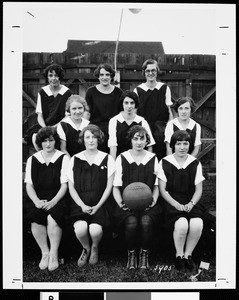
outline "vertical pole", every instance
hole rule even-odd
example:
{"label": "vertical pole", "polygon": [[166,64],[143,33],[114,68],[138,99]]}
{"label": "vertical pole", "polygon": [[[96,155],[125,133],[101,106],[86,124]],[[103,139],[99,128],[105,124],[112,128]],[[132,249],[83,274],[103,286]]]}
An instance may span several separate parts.
{"label": "vertical pole", "polygon": [[116,83],[117,81],[116,86],[120,87],[120,83],[119,85],[120,79],[120,71],[117,70],[117,56],[119,40],[120,33],[122,21],[123,13],[123,9],[122,7],[120,21],[118,32],[118,36],[117,37],[115,51],[114,60],[114,64],[115,76],[114,80]]}

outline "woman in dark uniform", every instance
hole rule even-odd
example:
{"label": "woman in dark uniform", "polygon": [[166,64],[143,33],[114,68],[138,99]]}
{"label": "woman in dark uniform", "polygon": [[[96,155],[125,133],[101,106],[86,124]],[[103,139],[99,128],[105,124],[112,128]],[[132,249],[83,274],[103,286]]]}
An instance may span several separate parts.
{"label": "woman in dark uniform", "polygon": [[[33,155],[27,160],[25,181],[28,198],[26,204],[26,220],[31,223],[31,231],[37,243],[41,250],[42,256],[39,266],[41,270],[48,268],[49,271],[52,271],[59,267],[58,260],[58,250],[62,234],[62,230],[65,220],[65,197],[67,190],[67,176],[66,176],[69,159],[64,153],[56,149],[57,144],[59,144],[60,140],[55,128],[47,126],[39,130],[36,136],[36,142],[38,147],[43,149]],[[50,248],[49,248],[47,239],[49,238],[50,244]]]}
{"label": "woman in dark uniform", "polygon": [[41,88],[38,94],[36,110],[38,124],[34,128],[34,133],[32,137],[32,142],[37,151],[39,149],[35,143],[36,133],[41,127],[50,126],[56,126],[65,116],[65,108],[66,102],[69,97],[72,93],[69,88],[62,84],[61,83],[64,77],[64,71],[60,65],[56,64],[52,64],[46,68],[44,72],[44,75],[49,84]]}
{"label": "woman in dark uniform", "polygon": [[109,135],[108,146],[110,149],[110,153],[114,159],[121,153],[127,150],[131,149],[131,142],[126,138],[128,130],[133,126],[138,124],[144,127],[147,131],[150,137],[150,144],[147,145],[147,150],[152,152],[152,147],[155,143],[151,131],[147,122],[144,118],[137,115],[136,111],[139,105],[139,101],[138,97],[136,93],[132,91],[127,90],[121,95],[120,102],[120,108],[121,112],[114,117],[110,119],[109,126]]}
{"label": "woman in dark uniform", "polygon": [[85,149],[84,145],[78,143],[79,135],[83,128],[87,126],[90,122],[86,119],[83,116],[87,106],[85,99],[78,95],[71,95],[68,99],[66,103],[66,112],[70,113],[63,121],[59,123],[57,127],[57,131],[60,137],[61,141],[61,151],[65,153],[70,157],[74,156],[73,155],[82,151]]}
{"label": "woman in dark uniform", "polygon": [[174,151],[173,154],[167,156],[160,161],[158,174],[159,180],[159,186],[161,195],[164,200],[165,208],[165,225],[172,231],[174,243],[176,251],[176,260],[175,265],[178,270],[182,270],[185,268],[192,270],[194,267],[194,263],[192,259],[192,253],[198,242],[202,233],[203,225],[202,215],[203,211],[203,206],[200,201],[202,193],[202,181],[204,180],[201,163],[193,156],[188,154],[191,138],[188,132],[183,130],[177,130],[172,136],[170,146]]}
{"label": "woman in dark uniform", "polygon": [[98,150],[98,146],[103,142],[104,135],[97,125],[90,124],[83,129],[80,135],[80,142],[84,143],[86,150],[83,151],[75,155],[71,158],[68,173],[70,194],[73,200],[70,209],[69,222],[73,225],[76,236],[83,248],[81,255],[79,258],[77,263],[79,267],[85,266],[89,258],[89,264],[96,264],[98,261],[98,246],[103,234],[103,227],[109,225],[109,220],[105,204],[111,193],[115,168],[114,159],[108,154]]}
{"label": "woman in dark uniform", "polygon": [[[139,267],[143,269],[149,268],[148,257],[148,253],[153,237],[153,231],[159,220],[161,209],[157,201],[159,196],[158,181],[156,175],[156,171],[158,167],[158,161],[156,155],[144,149],[150,141],[147,131],[141,125],[136,125],[131,127],[128,133],[128,137],[132,145],[132,149],[124,152],[119,155],[116,160],[116,170],[113,188],[113,195],[116,202],[113,211],[114,223],[117,229],[123,228],[127,245],[128,255],[127,269],[133,269],[137,268],[137,248],[140,247],[139,258]],[[146,210],[142,211],[133,211],[129,210],[123,201],[122,194],[125,187],[129,184],[135,182],[143,182],[149,186],[152,192],[152,202]]]}
{"label": "woman in dark uniform", "polygon": [[105,63],[101,64],[95,69],[94,74],[99,80],[99,84],[91,87],[87,90],[85,98],[89,107],[90,118],[90,122],[100,127],[103,132],[105,137],[104,142],[99,149],[105,152],[109,153],[109,149],[107,145],[108,137],[108,124],[110,119],[120,112],[119,107],[119,102],[122,90],[116,86],[111,83],[114,78],[115,72],[110,64]]}
{"label": "woman in dark uniform", "polygon": [[172,150],[170,146],[170,140],[173,133],[177,130],[186,130],[191,135],[191,140],[189,149],[188,153],[196,157],[200,149],[201,141],[201,126],[196,122],[190,118],[191,113],[193,112],[196,106],[193,99],[190,97],[180,97],[173,105],[173,109],[177,112],[178,116],[167,123],[165,130],[165,139],[167,151],[167,155],[172,154]]}
{"label": "woman in dark uniform", "polygon": [[138,114],[143,117],[149,124],[152,133],[156,143],[153,148],[153,152],[157,154],[158,161],[166,155],[166,147],[164,141],[164,133],[167,122],[173,118],[173,113],[171,109],[172,104],[171,97],[171,92],[169,87],[164,83],[160,81],[157,81],[157,76],[159,73],[159,67],[157,61],[151,59],[147,59],[143,64],[142,68],[142,72],[146,79],[146,82],[139,85],[134,91],[138,94],[139,98],[139,103]]}

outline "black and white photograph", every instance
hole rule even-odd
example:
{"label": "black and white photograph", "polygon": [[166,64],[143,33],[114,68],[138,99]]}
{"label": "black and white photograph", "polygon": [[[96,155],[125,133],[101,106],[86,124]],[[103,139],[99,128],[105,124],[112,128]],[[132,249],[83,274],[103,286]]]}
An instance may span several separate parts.
{"label": "black and white photograph", "polygon": [[[156,290],[203,290],[236,289],[236,51],[235,4],[208,4],[52,2],[3,2],[3,198],[2,202],[3,236],[3,289],[74,290],[142,290],[148,292]],[[106,300],[121,299],[108,294]],[[151,299],[156,300],[158,296],[152,293]]]}

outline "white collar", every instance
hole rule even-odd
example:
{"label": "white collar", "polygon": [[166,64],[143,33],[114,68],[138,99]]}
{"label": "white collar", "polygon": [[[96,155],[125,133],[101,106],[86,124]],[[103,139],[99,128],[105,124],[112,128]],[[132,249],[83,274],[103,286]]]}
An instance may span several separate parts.
{"label": "white collar", "polygon": [[[144,90],[144,91],[148,91],[150,88],[145,84],[147,83],[143,83],[138,86]],[[165,84],[161,82],[157,82],[157,85],[153,88],[158,90]]]}
{"label": "white collar", "polygon": [[[100,165],[102,161],[108,154],[99,150],[98,149],[98,153],[97,153],[93,162],[93,164],[97,165],[98,166]],[[84,161],[87,161],[85,154],[86,150],[84,150],[79,153],[75,154],[74,156]]]}
{"label": "white collar", "polygon": [[[146,165],[152,158],[153,156],[154,158],[155,154],[146,150],[145,149],[146,153],[146,154],[140,164]],[[130,153],[130,150],[128,150],[122,153],[122,154],[130,164],[134,163],[135,161]]]}
{"label": "white collar", "polygon": [[[132,122],[136,122],[137,124],[141,122],[143,119],[142,117],[136,114],[134,120],[133,118]],[[117,117],[117,120],[121,123],[125,122],[125,120],[122,114],[120,112]]]}
{"label": "white collar", "polygon": [[[34,154],[34,155],[40,163],[44,164],[45,163],[46,163],[42,155],[42,150],[39,151]],[[52,163],[54,163],[60,156],[64,154],[64,153],[58,150],[56,150],[56,151],[52,157],[50,161]]]}
{"label": "white collar", "polygon": [[[194,128],[196,122],[192,119],[190,118],[189,117],[189,122],[187,126],[187,129],[193,129],[193,126]],[[178,128],[183,130],[183,128],[177,117],[172,120],[173,124],[175,124]]]}
{"label": "white collar", "polygon": [[[50,85],[49,85],[42,87],[42,88],[48,96],[54,95],[53,94],[50,88]],[[62,95],[64,95],[64,94],[68,89],[66,86],[62,85],[62,86],[58,93]]]}
{"label": "white collar", "polygon": [[186,161],[185,161],[183,166],[182,167],[180,166],[179,165],[173,154],[171,154],[163,158],[164,159],[171,163],[172,164],[178,169],[184,168],[182,169],[184,169],[189,165],[195,160],[197,159],[193,156],[189,154],[188,155]]}
{"label": "white collar", "polygon": [[83,128],[87,126],[90,122],[90,121],[82,117],[82,121],[79,128],[78,129],[75,123],[74,123],[70,117],[71,116],[67,116],[63,121],[64,122],[70,124],[73,128],[77,130],[77,131],[80,130],[82,131]]}

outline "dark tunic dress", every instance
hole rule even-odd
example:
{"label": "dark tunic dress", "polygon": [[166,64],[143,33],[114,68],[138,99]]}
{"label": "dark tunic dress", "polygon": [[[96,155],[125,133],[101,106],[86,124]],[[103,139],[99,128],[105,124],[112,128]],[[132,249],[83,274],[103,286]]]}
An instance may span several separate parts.
{"label": "dark tunic dress", "polygon": [[[71,156],[84,150],[85,150],[85,148],[84,144],[80,144],[78,141],[79,139],[79,135],[83,128],[87,126],[89,123],[89,121],[85,119],[82,119],[82,125],[78,130],[72,123],[74,122],[66,121],[62,121],[58,126],[57,130],[59,135],[61,139],[63,139],[62,135],[59,129],[60,129],[60,126],[64,132],[65,136],[64,138],[66,142],[66,149],[67,151],[70,155]],[[66,119],[69,120],[69,119],[70,118]]]}
{"label": "dark tunic dress", "polygon": [[[94,163],[91,165],[84,159],[82,159],[82,154],[84,151],[76,155],[71,158],[72,162],[72,167],[74,186],[79,196],[83,202],[87,205],[92,206],[97,205],[101,198],[105,190],[107,185],[109,164],[113,162],[113,158],[106,153],[101,152],[103,160],[102,158],[98,165]],[[83,220],[88,222],[89,224],[94,223],[98,224],[102,226],[109,226],[109,217],[106,208],[106,201],[94,215],[90,215],[83,212],[82,211],[81,207],[77,205],[72,198],[70,210],[69,221],[72,224],[79,220]]]}
{"label": "dark tunic dress", "polygon": [[120,112],[120,98],[123,91],[119,88],[115,86],[114,90],[109,94],[101,93],[95,86],[88,88],[85,98],[89,107],[90,111],[90,122],[100,127],[100,129],[104,132],[105,138],[104,144],[100,146],[99,149],[105,152],[110,152],[107,145],[108,137],[108,126],[109,120]]}
{"label": "dark tunic dress", "polygon": [[[144,117],[149,124],[152,133],[156,143],[154,146],[154,150],[159,160],[166,155],[166,147],[164,141],[164,131],[169,118],[169,114],[168,107],[166,104],[166,92],[168,88],[166,84],[158,85],[152,90],[148,88],[146,89],[146,84],[142,84],[135,88],[138,95],[140,103],[139,102],[138,114]],[[173,104],[172,103],[170,98],[170,100],[169,105]]]}
{"label": "dark tunic dress", "polygon": [[[63,167],[63,160],[65,160],[64,164],[68,163],[69,159],[64,153],[59,151],[54,155],[58,157],[52,160],[48,165],[42,162],[40,156],[39,157],[40,152],[39,152],[31,157],[31,161],[30,163],[30,158],[27,163],[29,164],[31,163],[30,170],[30,175],[34,188],[39,199],[43,200],[44,199],[50,201],[58,192],[61,186],[61,178]],[[25,204],[25,212],[26,210],[25,220],[30,223],[34,222],[43,225],[47,225],[47,216],[50,214],[52,217],[61,228],[64,226],[65,221],[66,207],[68,199],[66,194],[54,207],[48,210],[45,210],[37,208],[31,199],[28,197]],[[66,175],[63,181],[67,182]],[[27,178],[24,182],[28,182]]]}
{"label": "dark tunic dress", "polygon": [[[197,184],[205,179],[202,175],[200,162],[195,158],[191,156],[188,157],[188,163],[182,168],[178,168],[172,159],[173,155],[169,155],[160,161],[159,176],[162,180],[165,180],[164,175],[166,178],[166,189],[171,196],[177,201],[181,204],[185,205],[191,200],[193,195],[195,192],[195,178]],[[189,213],[183,211],[179,211],[174,207],[164,200],[165,218],[165,223],[166,227],[173,229],[175,221],[181,217],[185,217],[187,219],[198,217],[201,218],[204,211],[204,207],[200,201],[195,205]],[[164,174],[162,177],[162,173]]]}
{"label": "dark tunic dress", "polygon": [[[126,186],[131,183],[136,182],[142,182],[148,185],[153,192],[156,177],[155,170],[155,166],[158,162],[155,154],[147,152],[148,157],[145,161],[145,163],[141,163],[138,165],[134,162],[128,160],[129,155],[130,155],[128,150],[120,155],[117,159],[121,158],[122,170],[122,186],[120,186],[121,194]],[[116,228],[118,228],[123,225],[124,221],[128,216],[133,215],[140,217],[144,215],[147,215],[151,217],[154,223],[154,225],[158,224],[160,216],[161,211],[161,207],[158,202],[155,206],[145,211],[125,211],[119,207],[116,201],[113,209],[113,213],[114,221]],[[113,186],[118,186],[117,180],[115,181]]]}

